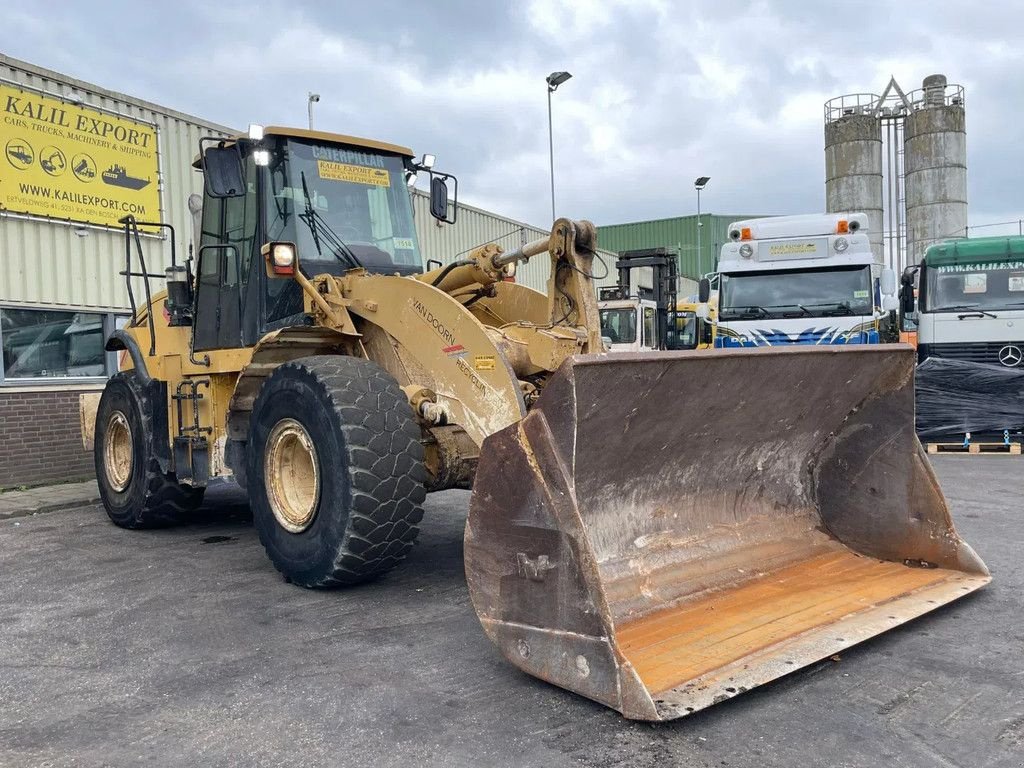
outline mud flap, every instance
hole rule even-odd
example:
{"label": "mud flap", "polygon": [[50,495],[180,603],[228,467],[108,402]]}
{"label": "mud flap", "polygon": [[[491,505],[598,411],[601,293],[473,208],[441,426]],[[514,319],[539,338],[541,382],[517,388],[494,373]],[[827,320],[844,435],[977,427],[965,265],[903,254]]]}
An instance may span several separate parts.
{"label": "mud flap", "polygon": [[484,629],[509,660],[531,674],[613,707],[632,719],[661,720],[688,714],[793,671],[967,594],[990,581],[986,566],[956,534],[940,489],[914,432],[913,350],[905,345],[599,355],[573,358],[558,371],[526,419],[487,438],[481,453],[466,531],[465,561],[471,597]]}

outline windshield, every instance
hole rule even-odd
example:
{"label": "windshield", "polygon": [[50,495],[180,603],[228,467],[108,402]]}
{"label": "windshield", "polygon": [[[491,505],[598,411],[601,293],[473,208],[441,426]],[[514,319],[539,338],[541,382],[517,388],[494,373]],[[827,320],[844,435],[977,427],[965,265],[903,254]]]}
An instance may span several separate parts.
{"label": "windshield", "polygon": [[[421,259],[417,243],[410,197],[405,181],[403,159],[398,156],[304,140],[286,139],[269,169],[267,189],[268,237],[269,241],[290,241],[296,244],[301,264],[319,262],[351,268],[362,265],[373,272],[421,272]],[[319,265],[310,265],[305,271],[310,274],[323,271]]]}
{"label": "windshield", "polygon": [[763,271],[720,275],[720,319],[738,319],[771,317],[832,316],[839,314],[867,315],[872,313],[871,273],[869,264],[810,270]]}
{"label": "windshield", "polygon": [[673,339],[670,335],[669,341],[669,349],[693,349],[697,347],[699,326],[695,313],[689,312],[676,312],[676,332]]}
{"label": "windshield", "polygon": [[636,310],[627,306],[627,308],[605,309],[600,310],[601,336],[607,338],[613,343],[632,343],[636,341],[637,328],[636,323]]}
{"label": "windshield", "polygon": [[926,268],[925,311],[951,311],[977,309],[987,310],[1011,308],[1024,308],[1024,262],[984,263],[964,265],[940,265]]}

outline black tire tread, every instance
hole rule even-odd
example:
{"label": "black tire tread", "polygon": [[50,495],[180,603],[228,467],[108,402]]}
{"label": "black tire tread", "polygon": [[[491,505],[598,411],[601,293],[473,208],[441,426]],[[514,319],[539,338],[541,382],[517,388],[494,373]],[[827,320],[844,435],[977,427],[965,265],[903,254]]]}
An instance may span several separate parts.
{"label": "black tire tread", "polygon": [[[127,385],[133,395],[141,417],[142,439],[146,447],[144,487],[142,502],[137,508],[126,514],[116,514],[107,506],[108,517],[119,527],[135,530],[167,527],[181,523],[202,504],[205,489],[181,485],[173,473],[164,473],[156,459],[149,455],[153,436],[152,402],[132,370],[114,374],[107,386],[111,386],[116,380]],[[95,458],[97,477],[103,472],[102,459],[102,439],[98,420],[96,435]]]}
{"label": "black tire tread", "polygon": [[[347,471],[351,494],[351,505],[344,537],[336,543],[332,567],[322,577],[303,586],[322,588],[356,584],[372,579],[395,567],[413,548],[419,533],[418,524],[422,518],[426,476],[420,428],[414,418],[405,393],[388,373],[371,361],[338,355],[304,357],[284,364],[280,368],[302,368],[311,376],[334,411],[340,427],[349,465],[326,471]],[[257,525],[262,543],[270,551],[263,528]],[[258,396],[252,413],[259,412],[260,400]],[[275,561],[275,567],[284,574],[281,564]]]}

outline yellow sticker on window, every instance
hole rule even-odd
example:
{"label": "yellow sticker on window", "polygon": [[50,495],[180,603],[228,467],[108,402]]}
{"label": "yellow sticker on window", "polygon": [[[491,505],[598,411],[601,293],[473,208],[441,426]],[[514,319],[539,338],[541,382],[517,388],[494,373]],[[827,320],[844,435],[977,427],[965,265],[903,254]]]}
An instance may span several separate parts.
{"label": "yellow sticker on window", "polygon": [[474,357],[474,368],[479,371],[490,371],[495,370],[496,360],[494,355],[478,355]]}
{"label": "yellow sticker on window", "polygon": [[390,187],[390,178],[387,170],[323,160],[318,160],[317,165],[319,177],[324,180],[343,181],[373,186]]}

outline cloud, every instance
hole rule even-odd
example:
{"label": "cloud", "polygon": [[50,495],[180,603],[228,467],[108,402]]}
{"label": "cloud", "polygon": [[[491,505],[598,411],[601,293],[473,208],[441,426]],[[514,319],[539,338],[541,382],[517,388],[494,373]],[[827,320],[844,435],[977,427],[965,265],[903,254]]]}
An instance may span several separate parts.
{"label": "cloud", "polygon": [[1012,17],[1021,15],[1014,3],[946,2],[938,14],[932,2],[775,2],[720,0],[714,4],[652,0],[533,0],[527,3],[469,2],[319,2],[203,3],[192,0],[139,14],[137,4],[40,2],[8,14],[6,53],[227,125],[243,126],[251,122],[306,124],[306,91],[321,93],[315,119],[321,128],[393,141],[438,154],[438,165],[457,174],[465,201],[540,225],[549,218],[546,74],[563,68],[574,75],[552,98],[558,211],[608,224],[691,213],[696,205],[691,180],[699,174],[713,178],[702,197],[703,209],[723,213],[797,213],[824,208],[822,103],[847,92],[880,92],[893,74],[906,89],[918,88],[923,75],[941,71],[967,88],[970,211],[972,225],[1024,217],[1019,169],[1024,165],[1024,129],[1018,96],[1024,92],[1024,58]]}

